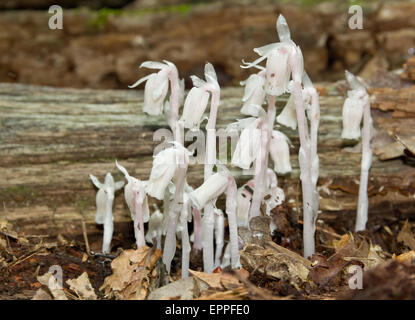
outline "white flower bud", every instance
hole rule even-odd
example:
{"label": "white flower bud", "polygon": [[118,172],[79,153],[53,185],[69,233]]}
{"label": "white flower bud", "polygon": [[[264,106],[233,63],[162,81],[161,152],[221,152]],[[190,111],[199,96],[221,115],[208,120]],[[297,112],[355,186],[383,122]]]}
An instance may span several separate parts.
{"label": "white flower bud", "polygon": [[252,195],[246,188],[246,185],[243,185],[242,187],[238,189],[237,196],[237,226],[239,227],[243,227],[248,228],[249,226],[249,212],[251,203]]}
{"label": "white flower bud", "polygon": [[266,75],[265,90],[267,94],[275,96],[279,96],[283,94],[288,91],[288,86],[290,78],[291,72],[290,67],[288,62],[291,48],[290,45],[284,45],[276,48],[277,49],[272,50],[268,57],[266,65]]}
{"label": "white flower bud", "polygon": [[344,103],[342,112],[343,122],[342,139],[360,139],[361,131],[360,127],[363,116],[363,112],[364,104],[366,103],[365,99],[366,93],[362,90],[352,90],[348,91],[348,96]]}
{"label": "white flower bud", "polygon": [[153,239],[155,238],[157,242],[157,248],[161,250],[161,239],[163,231],[163,223],[164,215],[157,208],[151,216],[149,220],[148,229],[145,238],[147,242],[153,244]]}
{"label": "white flower bud", "polygon": [[184,127],[190,129],[199,129],[199,126],[202,120],[203,115],[207,106],[209,97],[209,93],[205,90],[197,87],[193,87],[189,92],[186,98],[184,106],[182,118],[181,119],[184,123]]}
{"label": "white flower bud", "polygon": [[153,161],[153,165],[150,176],[148,184],[146,190],[148,194],[155,198],[159,200],[163,200],[165,191],[176,172],[178,166],[189,162],[189,152],[181,145],[177,144],[177,146],[166,149],[158,153],[155,157]]}
{"label": "white flower bud", "polygon": [[287,136],[281,132],[274,130],[272,134],[270,145],[270,154],[272,159],[274,163],[274,170],[279,174],[283,175],[288,173],[292,171],[290,160],[289,143],[288,145],[289,140]]}
{"label": "white flower bud", "polygon": [[199,187],[195,190],[189,194],[193,204],[197,209],[201,210],[206,204],[208,202],[218,197],[226,190],[228,182],[228,177],[225,175],[220,173],[216,173],[211,176]]}
{"label": "white flower bud", "polygon": [[284,108],[281,112],[276,118],[277,122],[283,125],[291,128],[295,130],[297,126],[297,121],[296,108],[294,102],[293,96],[291,94]]}
{"label": "white flower bud", "polygon": [[96,200],[97,209],[95,217],[96,224],[104,224],[104,230],[102,250],[103,253],[110,253],[110,244],[112,239],[113,231],[113,214],[112,210],[115,191],[122,188],[125,182],[121,181],[115,183],[113,178],[111,174],[107,173],[104,184],[100,183],[98,179],[94,175],[90,174],[91,179],[94,184],[99,190],[97,193]]}
{"label": "white flower bud", "polygon": [[257,117],[259,116],[259,110],[263,103],[265,98],[265,94],[264,85],[265,81],[264,77],[257,74],[252,74],[247,80],[241,83],[241,85],[245,85],[245,90],[244,95],[242,99],[243,103],[244,103],[241,109],[241,113],[245,115],[249,115]]}
{"label": "white flower bud", "polygon": [[245,127],[242,131],[232,158],[231,163],[243,169],[249,169],[252,163],[257,157],[260,151],[261,141],[261,132],[258,126],[261,120],[257,119],[250,123],[246,128]]}

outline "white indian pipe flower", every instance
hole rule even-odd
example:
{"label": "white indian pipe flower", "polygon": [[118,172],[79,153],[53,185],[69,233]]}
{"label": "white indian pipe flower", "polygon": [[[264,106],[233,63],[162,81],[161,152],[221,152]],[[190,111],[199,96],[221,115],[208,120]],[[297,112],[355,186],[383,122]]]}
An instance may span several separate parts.
{"label": "white indian pipe flower", "polygon": [[295,107],[293,95],[290,95],[290,96],[285,106],[279,115],[277,116],[276,121],[281,124],[285,126],[289,127],[295,130],[297,126],[297,122],[296,107]]}
{"label": "white indian pipe flower", "polygon": [[184,162],[189,163],[189,151],[185,148],[179,143],[175,142],[173,146],[161,151],[154,157],[153,164],[149,180],[146,188],[146,192],[153,197],[159,200],[163,200],[166,189],[174,176],[179,165],[183,165],[179,159],[183,159],[181,158],[184,157]]}
{"label": "white indian pipe flower", "polygon": [[97,209],[95,217],[95,222],[98,224],[104,224],[104,230],[102,250],[103,253],[110,253],[110,245],[112,238],[114,226],[113,223],[113,214],[112,210],[114,198],[114,193],[123,187],[125,181],[119,181],[115,183],[111,173],[107,173],[105,179],[104,183],[100,183],[98,179],[90,173],[90,178],[95,186],[99,189],[96,196],[96,203]]}
{"label": "white indian pipe flower", "polygon": [[246,188],[248,187],[253,188],[253,180],[250,180],[250,181],[242,186],[243,187],[238,188],[237,197],[237,223],[238,227],[243,227],[248,228],[249,226],[249,212],[251,204],[252,197],[252,193]]}
{"label": "white indian pipe flower", "polygon": [[[157,69],[161,70],[156,73],[151,74],[140,79],[135,83],[128,88],[134,88],[141,84],[141,83],[146,82],[144,93],[144,102],[143,111],[150,115],[159,115],[163,113],[163,108],[169,85],[169,76],[173,74],[176,75],[178,74],[177,69],[174,64],[163,59],[164,63],[152,61],[146,61],[141,64],[139,68],[143,67],[153,69]],[[180,86],[184,86],[181,82]],[[180,101],[180,94],[179,97]]]}
{"label": "white indian pipe flower", "polygon": [[182,117],[181,119],[184,123],[184,127],[190,129],[194,130],[198,130],[199,126],[203,119],[202,118],[208,103],[209,97],[209,92],[201,88],[193,87],[189,92],[186,98],[183,111]]}
{"label": "white indian pipe flower", "polygon": [[371,138],[372,122],[370,105],[369,96],[363,84],[350,72],[346,71],[346,78],[351,88],[355,93],[357,97],[356,102],[362,105],[363,111],[362,149],[361,170],[357,211],[355,228],[355,232],[365,230],[368,217],[368,208],[369,204],[368,197],[368,185],[369,171],[371,166],[372,160]]}
{"label": "white indian pipe flower", "polygon": [[360,128],[363,116],[363,110],[366,103],[367,94],[365,91],[358,89],[347,91],[347,97],[344,103],[342,113],[343,128],[341,137],[344,139],[352,139],[356,140],[360,138],[361,134],[361,130]]}
{"label": "white indian pipe flower", "polygon": [[290,162],[289,141],[288,137],[280,131],[275,130],[272,132],[272,136],[270,144],[270,154],[272,159],[274,163],[274,170],[279,174],[283,175],[288,173],[292,171]]}
{"label": "white indian pipe flower", "polygon": [[260,119],[255,119],[245,128],[242,131],[233,155],[231,162],[234,165],[239,167],[243,169],[249,169],[251,165],[255,160],[260,153],[261,143],[261,131],[258,127],[262,120]]}
{"label": "white indian pipe flower", "polygon": [[163,222],[164,216],[157,207],[156,210],[151,214],[148,225],[148,230],[146,234],[145,239],[148,243],[154,244],[152,240],[156,239],[156,243],[157,249],[161,250],[161,243],[163,231]]}
{"label": "white indian pipe flower", "polygon": [[221,195],[226,189],[228,182],[227,176],[221,173],[216,173],[211,176],[199,187],[189,194],[190,199],[191,199],[194,206],[199,210],[203,209],[206,204],[210,201],[215,199]]}
{"label": "white indian pipe flower", "polygon": [[264,102],[265,96],[264,84],[265,84],[264,72],[260,72],[259,74],[254,74],[250,75],[248,79],[241,82],[241,85],[244,85],[245,87],[244,95],[242,99],[243,105],[241,109],[241,114],[257,117],[259,116],[260,109],[261,109]]}
{"label": "white indian pipe flower", "polygon": [[123,173],[128,183],[124,186],[124,194],[125,200],[130,211],[131,218],[134,223],[134,232],[136,240],[137,248],[145,245],[144,223],[148,222],[150,218],[150,213],[149,209],[147,196],[145,190],[147,183],[146,181],[142,181],[133,177],[128,174],[127,170],[116,161],[116,165],[119,170]]}
{"label": "white indian pipe flower", "polygon": [[290,58],[293,54],[297,54],[301,51],[290,38],[290,32],[284,16],[280,15],[277,21],[277,30],[280,38],[280,42],[267,45],[259,48],[255,48],[254,51],[261,56],[261,57],[251,63],[245,63],[240,67],[245,68],[254,67],[266,59],[266,71],[265,92],[270,95],[275,96],[279,96],[289,91],[289,82],[291,74],[290,62]]}
{"label": "white indian pipe flower", "polygon": [[211,92],[220,90],[220,88],[215,70],[212,64],[210,63],[206,63],[204,71],[206,81],[203,80],[196,76],[192,75],[191,78],[194,86],[198,88],[202,88],[207,91]]}

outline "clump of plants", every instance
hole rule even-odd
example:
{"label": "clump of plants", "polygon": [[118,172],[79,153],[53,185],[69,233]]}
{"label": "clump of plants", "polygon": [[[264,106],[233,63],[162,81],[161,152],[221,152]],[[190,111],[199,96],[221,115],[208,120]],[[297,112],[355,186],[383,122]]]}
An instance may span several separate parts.
{"label": "clump of plants", "polygon": [[[280,14],[276,26],[280,41],[253,49],[261,57],[250,63],[243,61],[242,68],[254,68],[258,70],[241,83],[244,87],[241,112],[245,117],[228,126],[227,131],[237,130],[239,138],[231,158],[231,165],[253,173],[253,178],[238,188],[234,178],[224,163],[217,159],[216,130],[216,120],[221,108],[220,101],[221,92],[214,66],[206,62],[203,79],[192,75],[193,86],[186,96],[184,84],[175,65],[168,61],[158,62],[150,61],[142,62],[141,67],[156,70],[129,87],[134,88],[145,83],[143,111],[151,116],[164,115],[173,134],[168,146],[155,155],[149,179],[145,181],[132,177],[122,165],[116,162],[116,166],[124,175],[127,183],[124,187],[125,200],[131,213],[137,248],[150,243],[163,251],[162,259],[168,273],[176,252],[178,238],[181,238],[182,258],[182,277],[189,276],[189,260],[191,250],[202,250],[204,271],[210,273],[218,267],[240,268],[239,253],[241,244],[237,228],[249,228],[251,218],[263,215],[270,215],[272,210],[283,203],[285,199],[284,191],[278,185],[278,176],[291,173],[290,152],[291,143],[283,132],[274,130],[275,121],[286,127],[298,130],[300,143],[299,162],[302,191],[304,225],[303,234],[304,257],[308,257],[315,253],[315,232],[319,203],[317,184],[319,173],[319,158],[317,152],[318,132],[320,116],[319,95],[305,71],[301,49],[292,41],[289,28],[284,17]],[[342,137],[357,139],[360,135],[360,122],[364,112],[362,175],[356,230],[364,228],[367,217],[367,178],[370,165],[370,115],[367,93],[356,78],[347,72],[347,78],[352,88],[343,108],[344,128]],[[204,180],[197,186],[190,186],[187,182],[187,174],[192,153],[184,144],[184,130],[198,131],[203,126],[207,109],[208,115],[205,127]],[[123,183],[114,181],[107,176],[105,184],[100,184],[96,178],[90,177],[99,189],[97,197],[97,223],[105,223],[103,252],[109,252],[112,233],[112,202],[114,191],[122,187]],[[282,94],[290,94],[289,99],[281,113],[276,116],[276,101]],[[224,211],[217,207],[217,200],[223,194],[226,198]],[[149,212],[149,198],[153,198],[161,204]],[[229,225],[229,239],[225,239],[225,225]],[[189,231],[189,225],[193,220],[193,230]],[[270,233],[276,228],[271,223]],[[268,163],[271,156],[273,167]]]}

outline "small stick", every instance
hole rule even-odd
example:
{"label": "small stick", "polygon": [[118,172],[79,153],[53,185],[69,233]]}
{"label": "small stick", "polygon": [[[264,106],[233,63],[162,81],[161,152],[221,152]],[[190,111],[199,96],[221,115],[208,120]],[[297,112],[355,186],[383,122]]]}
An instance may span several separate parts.
{"label": "small stick", "polygon": [[82,225],[82,228],[84,240],[86,247],[86,251],[89,257],[90,255],[91,257],[91,254],[88,238],[86,227],[85,221],[83,220],[81,221]]}

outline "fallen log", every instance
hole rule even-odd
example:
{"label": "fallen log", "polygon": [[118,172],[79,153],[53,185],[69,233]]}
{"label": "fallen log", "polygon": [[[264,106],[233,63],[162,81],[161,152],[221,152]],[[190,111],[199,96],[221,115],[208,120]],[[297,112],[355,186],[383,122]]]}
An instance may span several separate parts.
{"label": "fallen log", "polygon": [[[89,232],[98,232],[93,225],[95,206],[95,189],[88,177],[89,172],[100,178],[111,171],[117,180],[123,177],[116,169],[114,161],[119,160],[134,177],[147,179],[151,168],[153,149],[161,142],[153,141],[153,133],[159,128],[167,128],[167,124],[163,117],[154,117],[143,114],[141,110],[143,99],[142,91],[61,89],[14,84],[0,84],[0,219],[7,219],[29,234],[59,234],[82,235],[80,220],[87,222]],[[321,112],[318,152],[320,159],[320,177],[319,182],[321,218],[324,222],[336,219],[342,212],[353,212],[356,208],[361,155],[358,146],[344,146],[341,137],[341,114],[344,97],[340,95],[333,84],[320,84],[317,89],[325,95],[320,96]],[[376,214],[413,214],[415,187],[415,168],[404,156],[383,162],[374,154],[369,184],[370,209],[369,218]],[[297,132],[277,125],[277,129],[281,130],[289,136],[294,146],[291,152],[293,172],[288,176],[279,178],[279,182],[285,191],[289,207],[295,211],[302,207],[297,153],[299,144]],[[375,149],[380,149],[389,143],[395,142],[388,131],[392,127],[402,128],[415,121],[409,117],[396,119],[387,111],[372,109],[376,133],[373,143]],[[243,116],[239,113],[242,88],[223,88],[221,96],[221,104],[218,119],[218,128],[223,128],[228,124]],[[116,223],[128,223],[130,219],[122,194],[117,192],[114,211]],[[190,167],[189,180],[190,185],[199,186],[203,178],[202,164]],[[235,168],[231,168],[239,183],[250,178]],[[277,103],[277,114],[283,107],[288,97],[281,97]]]}

